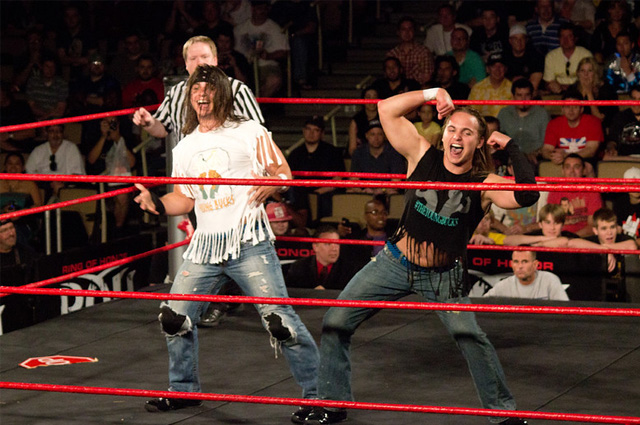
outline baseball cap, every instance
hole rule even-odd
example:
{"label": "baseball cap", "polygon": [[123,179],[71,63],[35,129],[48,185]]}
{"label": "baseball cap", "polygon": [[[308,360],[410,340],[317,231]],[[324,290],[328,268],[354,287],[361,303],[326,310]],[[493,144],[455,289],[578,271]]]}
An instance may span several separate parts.
{"label": "baseball cap", "polygon": [[626,179],[640,179],[640,168],[635,167],[631,167],[625,171],[623,177]]}
{"label": "baseball cap", "polygon": [[374,128],[382,128],[382,126],[380,120],[376,119],[369,121],[365,133]]}
{"label": "baseball cap", "polygon": [[268,220],[274,222],[287,221],[292,219],[287,210],[285,204],[276,202],[271,202],[266,207],[266,211],[268,216]]}
{"label": "baseball cap", "polygon": [[489,55],[489,56],[487,60],[487,65],[490,66],[496,63],[500,63],[505,64],[505,61],[503,56],[501,52],[494,52]]}
{"label": "baseball cap", "polygon": [[324,120],[322,116],[315,115],[310,117],[305,121],[305,126],[310,124],[318,127],[322,130],[324,130],[325,126],[325,124]]}
{"label": "baseball cap", "polygon": [[509,37],[520,34],[528,35],[527,34],[526,28],[523,25],[519,24],[514,24],[510,29],[509,33]]}

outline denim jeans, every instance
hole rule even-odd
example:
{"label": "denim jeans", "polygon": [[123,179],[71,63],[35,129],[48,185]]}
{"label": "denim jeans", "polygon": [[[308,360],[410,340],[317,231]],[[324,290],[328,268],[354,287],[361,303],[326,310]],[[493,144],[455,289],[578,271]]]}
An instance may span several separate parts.
{"label": "denim jeans", "polygon": [[[258,297],[288,297],[279,260],[272,243],[267,240],[254,246],[250,243],[243,244],[239,258],[229,260],[219,264],[195,264],[186,259],[178,271],[170,293],[207,295],[217,293],[225,282],[232,278],[247,296]],[[287,360],[293,377],[302,388],[302,397],[307,398],[317,398],[317,370],[319,357],[318,349],[311,335],[291,306],[256,304],[264,327],[269,330],[267,318],[277,315],[282,323],[282,327],[287,329],[292,336],[284,340],[280,340],[271,335],[271,342],[276,351],[281,349]],[[169,354],[169,371],[170,391],[201,392],[198,369],[198,346],[197,323],[208,302],[200,302],[171,300],[166,303],[175,313],[187,316],[193,325],[189,325],[187,331],[171,335],[165,333]]]}
{"label": "denim jeans", "polygon": [[[351,300],[381,300],[394,301],[413,293],[419,293],[429,302],[470,303],[468,297],[449,299],[449,285],[454,276],[462,273],[460,264],[449,271],[413,271],[413,283],[409,281],[407,267],[391,254],[387,246],[352,279],[340,295],[338,299]],[[466,360],[483,406],[489,409],[500,409],[511,410],[515,409],[515,401],[506,384],[506,380],[500,363],[494,348],[478,325],[473,312],[456,312],[438,311],[438,316],[454,339]],[[321,356],[318,380],[319,395],[321,399],[354,401],[351,384],[350,344],[352,335],[360,324],[377,313],[379,309],[331,307],[324,317],[321,344]],[[497,423],[505,418],[494,418]]]}

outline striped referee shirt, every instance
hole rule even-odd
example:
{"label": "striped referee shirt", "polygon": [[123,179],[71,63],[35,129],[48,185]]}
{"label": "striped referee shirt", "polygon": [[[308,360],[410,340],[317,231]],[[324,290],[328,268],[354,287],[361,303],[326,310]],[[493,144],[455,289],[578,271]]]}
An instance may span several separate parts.
{"label": "striped referee shirt", "polygon": [[[172,132],[175,136],[177,141],[181,140],[184,136],[181,132],[182,125],[184,121],[182,110],[183,103],[186,96],[186,87],[187,81],[185,80],[172,87],[167,94],[159,108],[153,116],[160,121],[168,132]],[[234,111],[239,115],[258,122],[264,125],[264,120],[259,106],[253,94],[247,85],[240,81],[229,77],[234,95]]]}

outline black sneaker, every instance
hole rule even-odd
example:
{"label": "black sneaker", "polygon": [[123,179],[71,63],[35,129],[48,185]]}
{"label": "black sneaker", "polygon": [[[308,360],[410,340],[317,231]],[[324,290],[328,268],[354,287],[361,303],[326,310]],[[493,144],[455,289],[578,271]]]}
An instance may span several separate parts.
{"label": "black sneaker", "polygon": [[312,412],[314,408],[311,406],[301,406],[296,412],[292,413],[291,417],[291,421],[294,423],[299,424],[304,424],[306,419]]}
{"label": "black sneaker", "polygon": [[226,314],[225,312],[217,308],[213,308],[215,309],[208,310],[201,318],[199,325],[205,327],[211,327],[219,325],[222,321]]}
{"label": "black sneaker", "polygon": [[145,405],[145,409],[150,412],[163,412],[173,410],[183,409],[184,408],[202,406],[202,400],[187,399],[169,398],[157,398],[146,401]]}
{"label": "black sneaker", "polygon": [[336,411],[331,411],[320,407],[316,407],[311,413],[304,422],[304,425],[323,425],[332,424],[344,421],[347,419],[347,411],[343,409]]}
{"label": "black sneaker", "polygon": [[528,421],[518,418],[511,418],[499,423],[499,425],[528,425]]}

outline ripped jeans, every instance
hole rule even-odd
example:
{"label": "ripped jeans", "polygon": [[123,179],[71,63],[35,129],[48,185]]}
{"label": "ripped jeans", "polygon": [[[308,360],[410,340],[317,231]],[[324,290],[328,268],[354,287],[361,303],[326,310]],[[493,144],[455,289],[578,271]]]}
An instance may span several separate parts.
{"label": "ripped jeans", "polygon": [[[219,264],[195,264],[186,259],[178,271],[170,293],[209,295],[218,293],[223,284],[231,279],[235,281],[247,296],[258,297],[288,297],[279,260],[273,245],[270,241],[264,241],[254,246],[250,243],[243,243],[239,258],[229,260]],[[293,377],[302,388],[302,397],[307,398],[317,398],[317,370],[319,359],[318,349],[311,335],[291,306],[256,304],[255,306],[261,316],[263,325],[270,333],[272,346],[277,350],[281,348],[288,363]],[[169,300],[167,304],[173,312],[187,317],[180,332],[170,335],[165,332],[169,355],[169,371],[170,391],[201,392],[198,368],[198,346],[197,323],[208,302],[200,302]]]}
{"label": "ripped jeans", "polygon": [[[468,297],[449,299],[449,285],[461,275],[461,267],[458,263],[451,271],[413,271],[413,283],[409,282],[407,267],[391,254],[386,245],[372,261],[354,276],[339,296],[339,300],[394,301],[413,293],[418,293],[430,302],[459,303],[471,303]],[[515,410],[515,402],[511,393],[507,386],[503,370],[494,348],[477,323],[474,312],[438,311],[437,315],[455,341],[466,360],[483,407],[490,409]],[[321,357],[318,380],[319,395],[321,399],[354,401],[351,386],[351,365],[350,352],[352,336],[360,325],[380,310],[369,308],[353,308],[331,307],[324,316],[321,343]],[[500,422],[506,418],[489,418],[493,422]]]}

